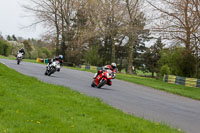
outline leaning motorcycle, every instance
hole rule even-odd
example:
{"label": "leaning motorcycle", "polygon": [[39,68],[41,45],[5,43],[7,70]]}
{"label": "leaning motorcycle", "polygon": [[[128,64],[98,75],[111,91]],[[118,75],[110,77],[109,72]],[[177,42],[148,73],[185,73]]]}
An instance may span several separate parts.
{"label": "leaning motorcycle", "polygon": [[115,76],[114,72],[110,70],[107,70],[105,71],[97,76],[98,77],[95,77],[91,85],[93,87],[101,88],[103,86],[107,84],[112,80],[110,79],[114,79],[115,77]]}
{"label": "leaning motorcycle", "polygon": [[24,53],[18,53],[17,56],[16,60],[17,58],[17,64],[19,65],[22,60],[23,54]]}
{"label": "leaning motorcycle", "polygon": [[60,67],[60,62],[59,61],[55,61],[53,62],[49,65],[48,63],[45,73],[45,75],[48,75],[49,76],[57,71],[60,71],[61,65]]}

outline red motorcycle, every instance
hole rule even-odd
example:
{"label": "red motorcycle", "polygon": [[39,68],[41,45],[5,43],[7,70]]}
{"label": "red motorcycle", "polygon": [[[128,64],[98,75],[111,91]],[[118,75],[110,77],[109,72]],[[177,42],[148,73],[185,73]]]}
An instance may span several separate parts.
{"label": "red motorcycle", "polygon": [[103,72],[98,75],[94,80],[91,85],[93,87],[95,87],[100,88],[106,84],[111,86],[112,84],[111,79],[114,79],[115,77],[115,76],[114,72],[110,70],[107,70]]}

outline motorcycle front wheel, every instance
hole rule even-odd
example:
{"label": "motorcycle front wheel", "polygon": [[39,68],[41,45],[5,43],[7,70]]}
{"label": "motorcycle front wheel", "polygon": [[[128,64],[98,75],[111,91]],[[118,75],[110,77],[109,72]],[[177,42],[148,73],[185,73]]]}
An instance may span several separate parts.
{"label": "motorcycle front wheel", "polygon": [[19,66],[20,62],[20,59],[17,59],[17,63]]}
{"label": "motorcycle front wheel", "polygon": [[91,85],[91,87],[95,87],[96,85],[94,82],[94,80]]}
{"label": "motorcycle front wheel", "polygon": [[97,88],[101,88],[102,86],[106,84],[106,80],[104,79],[103,78],[101,82],[100,80],[100,82],[97,87]]}
{"label": "motorcycle front wheel", "polygon": [[55,68],[50,68],[48,75],[48,76],[52,76],[50,75],[52,74],[56,71]]}

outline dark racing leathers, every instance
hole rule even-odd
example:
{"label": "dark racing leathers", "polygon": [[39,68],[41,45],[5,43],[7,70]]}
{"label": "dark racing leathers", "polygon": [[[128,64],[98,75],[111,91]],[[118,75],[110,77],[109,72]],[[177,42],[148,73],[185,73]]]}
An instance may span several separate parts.
{"label": "dark racing leathers", "polygon": [[23,57],[22,58],[24,57],[25,53],[24,49],[21,49],[21,51],[20,49],[16,55],[17,58],[18,53],[22,53]]}
{"label": "dark racing leathers", "polygon": [[[56,57],[54,58],[48,63],[47,68],[48,70],[49,68],[49,66],[55,61],[59,61],[61,67],[63,64],[63,60]],[[59,70],[58,69],[58,71],[59,71]]]}
{"label": "dark racing leathers", "polygon": [[25,51],[22,49],[18,51],[18,53],[22,53],[24,57],[25,54]]}

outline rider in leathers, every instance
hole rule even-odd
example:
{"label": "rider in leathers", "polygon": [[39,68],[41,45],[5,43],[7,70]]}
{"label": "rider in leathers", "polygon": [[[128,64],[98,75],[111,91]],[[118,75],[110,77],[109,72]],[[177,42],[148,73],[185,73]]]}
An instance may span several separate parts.
{"label": "rider in leathers", "polygon": [[[52,60],[48,63],[47,68],[48,69],[51,64],[55,61],[59,61],[61,67],[63,64],[63,57],[64,56],[60,55],[57,57],[52,58],[54,59],[50,59]],[[60,71],[59,69],[58,71]]]}
{"label": "rider in leathers", "polygon": [[[100,70],[95,74],[94,79],[100,74],[107,70],[111,70],[113,73],[113,80],[116,76],[116,63],[111,63],[111,65],[107,65],[103,67],[103,70]],[[112,86],[110,85],[112,85],[112,81],[109,80],[108,83],[108,85]]]}
{"label": "rider in leathers", "polygon": [[21,48],[17,53],[16,57],[18,54],[18,53],[22,53],[23,57],[25,55],[25,51],[24,48]]}

